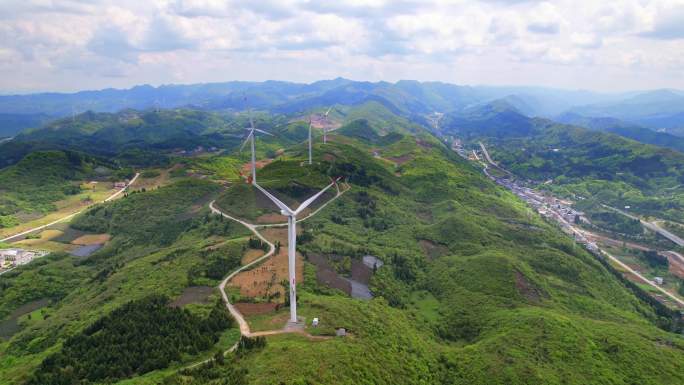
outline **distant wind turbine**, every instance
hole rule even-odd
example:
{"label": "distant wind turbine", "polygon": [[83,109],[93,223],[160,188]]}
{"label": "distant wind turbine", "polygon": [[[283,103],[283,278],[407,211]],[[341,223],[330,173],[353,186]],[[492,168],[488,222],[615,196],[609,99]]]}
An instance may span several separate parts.
{"label": "distant wind turbine", "polygon": [[[324,144],[327,143],[327,125],[328,124],[324,125],[323,128],[323,140]],[[326,122],[327,123],[327,120],[328,115],[332,108],[332,106],[330,106],[324,115],[324,118]]]}
{"label": "distant wind turbine", "polygon": [[255,128],[251,114],[251,110],[249,114],[250,128],[246,129],[249,130],[249,134],[247,136],[240,149],[241,152],[249,140],[251,143],[251,161],[252,183],[253,185],[258,187],[256,183],[256,165],[255,142],[255,133],[257,132],[273,136],[271,133]]}
{"label": "distant wind turbine", "polygon": [[296,241],[296,216],[323,194],[327,190],[331,187],[336,184],[339,179],[338,177],[320,191],[303,202],[297,209],[293,210],[262,187],[255,183],[254,184],[257,188],[281,209],[281,214],[288,217],[288,261],[289,283],[290,307],[290,322],[294,323],[298,322],[297,314],[296,295],[296,276],[295,263]]}
{"label": "distant wind turbine", "polygon": [[309,116],[309,120],[308,139],[308,146],[309,160],[308,162],[310,166],[312,163],[312,121],[311,116]]}

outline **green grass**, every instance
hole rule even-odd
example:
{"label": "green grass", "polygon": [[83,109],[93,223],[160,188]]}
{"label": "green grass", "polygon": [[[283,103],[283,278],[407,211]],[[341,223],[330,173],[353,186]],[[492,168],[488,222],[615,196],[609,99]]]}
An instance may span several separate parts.
{"label": "green grass", "polygon": [[[371,279],[370,287],[376,298],[369,301],[356,300],[315,284],[311,265],[305,268],[306,283],[298,288],[300,314],[309,321],[319,316],[321,327],[306,329],[314,334],[331,335],[338,326],[348,329],[348,337],[312,340],[300,335],[269,336],[266,346],[237,360],[239,367],[247,370],[248,383],[401,384],[627,384],[683,383],[684,341],[680,335],[658,328],[670,325],[658,308],[639,298],[602,263],[540,217],[512,194],[484,178],[480,172],[424,133],[419,142],[407,135],[409,128],[387,120],[392,140],[376,126],[354,123],[353,137],[315,147],[316,165],[301,167],[302,145],[290,147],[282,157],[262,169],[258,180],[291,203],[328,183],[329,176],[344,176],[352,189],[320,213],[299,225],[306,235],[298,245],[299,252],[357,258],[369,253],[386,262]],[[257,218],[260,208],[250,186],[235,184],[223,193],[210,182],[180,182],[151,192],[132,194],[120,201],[94,209],[76,220],[77,226],[94,231],[106,230],[114,236],[108,247],[64,272],[82,269],[87,274],[49,309],[51,316],[24,329],[10,341],[0,345],[0,376],[12,384],[20,383],[47,354],[57,351],[62,341],[129,300],[155,293],[178,296],[189,282],[189,272],[207,264],[202,250],[230,239],[243,239],[248,232],[239,226],[225,228],[218,219],[206,218],[206,203],[220,194],[219,205],[246,219]],[[371,154],[375,149],[394,157],[407,156],[408,161],[395,169]],[[166,375],[173,375],[174,367],[150,374],[139,383],[161,382]],[[429,240],[445,252],[428,259],[420,242]],[[265,327],[269,315],[251,320],[257,328]],[[9,283],[21,279],[21,275],[8,277]],[[55,270],[59,261],[47,261]]]}

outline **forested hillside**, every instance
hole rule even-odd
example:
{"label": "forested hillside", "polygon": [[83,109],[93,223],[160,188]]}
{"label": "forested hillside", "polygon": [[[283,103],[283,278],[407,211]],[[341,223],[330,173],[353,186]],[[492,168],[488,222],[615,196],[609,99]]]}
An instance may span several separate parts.
{"label": "forested hillside", "polygon": [[[101,250],[85,258],[55,254],[0,276],[0,315],[6,317],[31,301],[43,299],[43,307],[16,320],[20,328],[0,344],[0,377],[9,384],[66,383],[77,381],[152,384],[210,383],[224,376],[239,383],[412,384],[583,384],[624,383],[657,384],[683,382],[684,343],[676,315],[645,299],[638,287],[629,286],[608,264],[580,248],[511,193],[496,185],[426,130],[395,114],[381,103],[366,104],[335,109],[334,117],[343,126],[329,134],[329,144],[320,143],[320,130],[315,130],[314,165],[307,165],[302,118],[258,114],[257,124],[283,136],[259,141],[259,159],[265,159],[258,172],[260,183],[289,204],[300,202],[333,178],[341,177],[341,196],[314,216],[299,223],[298,250],[303,255],[303,282],[297,288],[299,312],[307,321],[319,317],[321,326],[305,331],[326,338],[315,339],[294,333],[241,342],[236,355],[215,355],[238,341],[239,333],[226,322],[216,304],[219,296],[211,293],[208,300],[166,307],[167,299],[178,301],[191,286],[217,287],[219,280],[245,262],[245,256],[261,255],[263,247],[242,224],[209,213],[208,204],[213,200],[226,212],[252,222],[277,214],[253,188],[236,178],[229,183],[211,175],[225,167],[242,167],[241,163],[220,162],[226,155],[208,154],[199,159],[183,158],[179,168],[201,166],[204,174],[188,173],[162,188],[130,192],[118,200],[93,207],[73,220],[71,230],[112,236]],[[368,285],[373,299],[357,300],[316,278],[322,260],[340,277],[349,277],[353,265],[369,254],[384,263],[374,266]],[[616,149],[600,147],[626,140],[604,133],[554,129],[532,121],[532,134],[587,147],[575,161]],[[678,160],[670,152],[627,141],[623,155],[634,164],[665,164],[677,174]],[[580,178],[632,167],[607,155],[600,172],[578,167]],[[275,299],[249,298],[237,288],[229,289],[229,298],[256,304]],[[633,178],[660,178],[659,170],[646,167]],[[583,135],[603,135],[611,141],[589,148],[595,140]],[[213,356],[212,363],[190,369],[185,367]],[[280,318],[259,321],[276,330]],[[332,188],[312,210],[336,195]],[[346,329],[347,337],[332,337],[340,326]],[[107,351],[101,358],[93,352]]]}
{"label": "forested hillside", "polygon": [[[554,122],[550,120],[526,117],[507,105],[498,109],[494,106],[486,109],[487,113],[480,111],[467,119],[467,123],[447,118],[442,132],[465,139],[474,144],[481,140],[486,143],[494,159],[521,178],[533,180],[539,183],[553,181],[542,186],[563,196],[589,198],[594,201],[617,206],[629,206],[638,212],[680,221],[684,219],[684,207],[680,203],[684,190],[684,154],[675,150],[642,143],[619,135]],[[499,124],[500,120],[511,121],[511,126]],[[670,141],[669,146],[677,146],[678,141]],[[639,133],[640,139],[645,140]]]}
{"label": "forested hillside", "polygon": [[80,183],[86,178],[114,176],[118,170],[114,165],[81,153],[70,151],[31,152],[17,164],[0,170],[0,228],[13,226],[18,223],[17,214],[45,213],[55,209],[53,203],[70,195],[78,194],[81,190]]}

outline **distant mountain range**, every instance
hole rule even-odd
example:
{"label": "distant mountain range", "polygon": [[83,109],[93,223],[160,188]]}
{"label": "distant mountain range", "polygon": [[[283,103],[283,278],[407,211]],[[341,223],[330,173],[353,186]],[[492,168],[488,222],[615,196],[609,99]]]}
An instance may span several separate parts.
{"label": "distant mountain range", "polygon": [[684,92],[670,90],[660,90],[642,93],[602,94],[593,92],[562,90],[533,87],[509,87],[465,86],[436,82],[423,82],[404,80],[395,83],[354,81],[338,78],[305,84],[279,81],[249,82],[236,81],[220,83],[151,86],[143,85],[127,89],[109,89],[71,93],[48,93],[0,96],[0,136],[11,136],[26,128],[38,126],[51,119],[78,114],[86,111],[115,112],[128,108],[141,110],[145,109],[187,107],[212,111],[258,109],[276,113],[292,114],[332,105],[359,105],[373,100],[395,113],[418,120],[424,115],[435,112],[457,112],[502,99],[527,116],[551,117],[571,113],[590,118],[610,117],[656,130],[664,130],[675,134],[684,133]]}

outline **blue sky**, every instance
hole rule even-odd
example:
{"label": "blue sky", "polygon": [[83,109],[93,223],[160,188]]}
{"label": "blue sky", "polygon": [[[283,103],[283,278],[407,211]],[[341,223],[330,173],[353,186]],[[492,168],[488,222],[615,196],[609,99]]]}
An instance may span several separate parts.
{"label": "blue sky", "polygon": [[611,91],[684,87],[684,0],[544,1],[351,0],[347,1],[243,0],[225,1],[203,0],[89,0],[2,0],[0,7],[0,92],[68,91],[112,87],[121,88],[144,83],[155,84],[274,79],[306,82],[340,76],[358,80],[436,80],[460,84],[531,85]]}

